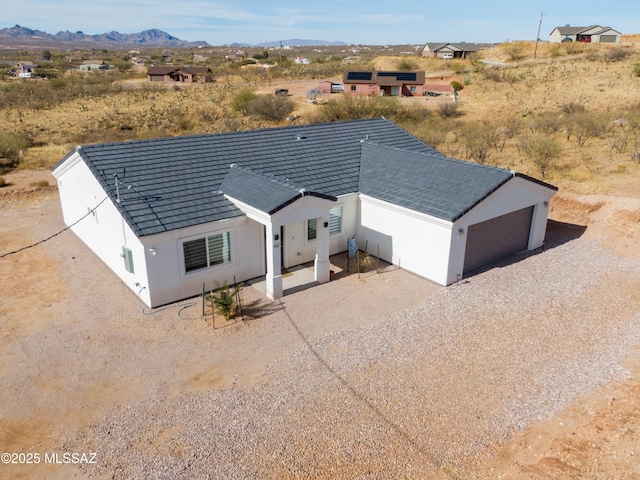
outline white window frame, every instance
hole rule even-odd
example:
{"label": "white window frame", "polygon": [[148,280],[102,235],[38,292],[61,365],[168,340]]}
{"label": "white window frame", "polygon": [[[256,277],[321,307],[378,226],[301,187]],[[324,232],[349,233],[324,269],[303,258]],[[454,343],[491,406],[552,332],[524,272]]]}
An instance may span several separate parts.
{"label": "white window frame", "polygon": [[[222,231],[212,232],[204,234],[196,235],[184,238],[180,240],[180,254],[181,270],[183,275],[187,276],[204,272],[213,269],[233,265],[235,256],[231,230],[224,230]],[[184,248],[184,244],[204,239],[205,245],[207,266],[187,271]],[[228,256],[229,260],[216,264],[211,265],[210,242],[210,237],[222,236],[224,241],[224,235],[227,235],[228,247]]]}

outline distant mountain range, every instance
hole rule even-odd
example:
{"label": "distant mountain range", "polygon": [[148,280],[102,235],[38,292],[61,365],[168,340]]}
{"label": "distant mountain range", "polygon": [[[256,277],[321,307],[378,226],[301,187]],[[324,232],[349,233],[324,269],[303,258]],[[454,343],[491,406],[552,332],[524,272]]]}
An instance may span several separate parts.
{"label": "distant mountain range", "polygon": [[0,29],[0,45],[9,46],[29,45],[34,46],[65,46],[71,44],[75,46],[101,47],[138,46],[159,47],[163,46],[174,47],[186,47],[209,46],[207,42],[203,41],[191,42],[182,40],[158,29],[151,29],[139,33],[123,34],[115,31],[94,35],[87,35],[80,31],[76,32],[65,31],[52,34],[43,31],[30,29],[19,25],[13,27]]}
{"label": "distant mountain range", "polygon": [[[70,48],[79,47],[94,48],[98,47],[107,48],[138,47],[196,47],[211,46],[204,41],[189,42],[178,38],[158,29],[152,29],[137,33],[125,34],[114,31],[95,35],[88,35],[80,31],[76,32],[63,31],[53,34],[16,25],[12,27],[0,29],[0,46],[11,47],[30,47]],[[263,47],[294,46],[341,46],[347,44],[343,42],[303,39],[291,39],[289,40],[266,42],[258,44],[236,43],[231,45],[246,47],[254,46]]]}

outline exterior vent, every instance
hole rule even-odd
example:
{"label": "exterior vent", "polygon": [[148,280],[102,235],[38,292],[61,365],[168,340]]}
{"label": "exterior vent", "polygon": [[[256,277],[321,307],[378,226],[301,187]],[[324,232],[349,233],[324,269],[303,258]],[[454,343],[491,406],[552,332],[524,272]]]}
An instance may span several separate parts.
{"label": "exterior vent", "polygon": [[123,247],[122,250],[122,257],[124,258],[124,262],[126,271],[130,273],[134,273],[134,269],[133,258],[131,249],[127,248],[128,247]]}

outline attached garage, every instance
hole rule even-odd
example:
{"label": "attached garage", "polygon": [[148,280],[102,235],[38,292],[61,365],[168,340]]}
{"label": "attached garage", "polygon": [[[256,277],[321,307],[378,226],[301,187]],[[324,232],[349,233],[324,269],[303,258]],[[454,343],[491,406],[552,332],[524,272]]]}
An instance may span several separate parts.
{"label": "attached garage", "polygon": [[616,35],[601,35],[600,38],[600,43],[617,43],[618,41],[618,36]]}
{"label": "attached garage", "polygon": [[496,260],[528,248],[530,234],[533,215],[533,206],[531,206],[472,225],[468,227],[463,273],[465,274]]}

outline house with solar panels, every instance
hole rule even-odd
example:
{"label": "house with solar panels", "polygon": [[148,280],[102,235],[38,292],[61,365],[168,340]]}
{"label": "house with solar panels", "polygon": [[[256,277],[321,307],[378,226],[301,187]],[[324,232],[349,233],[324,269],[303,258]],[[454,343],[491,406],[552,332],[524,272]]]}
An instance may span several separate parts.
{"label": "house with solar panels", "polygon": [[191,297],[224,281],[230,283],[265,277],[266,293],[272,300],[284,296],[282,269],[313,261],[315,283],[330,281],[330,256],[347,251],[350,238],[360,245],[374,246],[382,259],[442,285],[448,285],[505,256],[516,252],[536,249],[543,245],[550,200],[557,190],[554,186],[513,171],[448,158],[385,118],[369,119],[224,133],[80,146],[74,148],[52,170],[57,180],[65,224],[150,308]]}
{"label": "house with solar panels", "polygon": [[425,71],[406,72],[386,71],[349,71],[344,74],[343,82],[344,86],[343,94],[368,95],[403,96],[420,96],[425,95],[424,85],[425,83]]}

